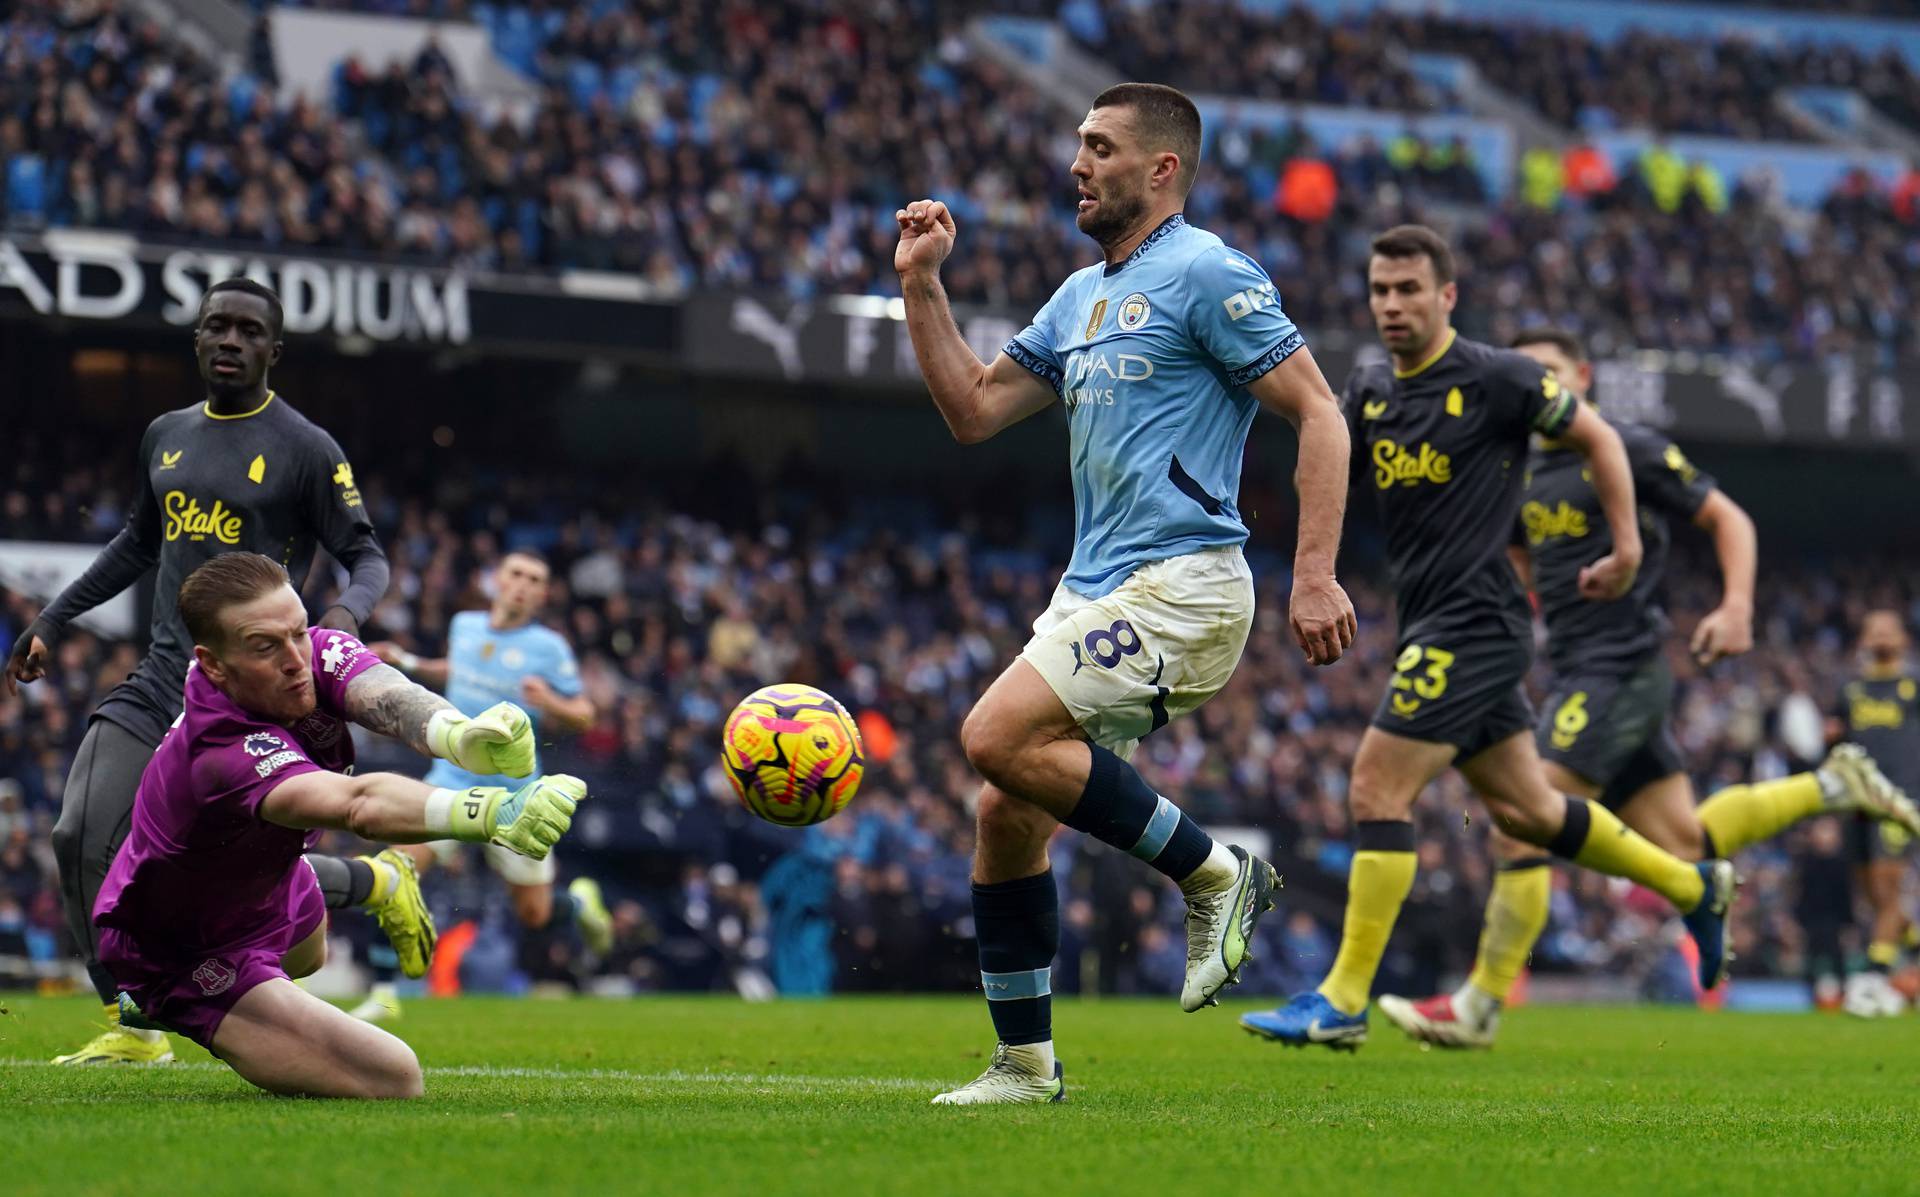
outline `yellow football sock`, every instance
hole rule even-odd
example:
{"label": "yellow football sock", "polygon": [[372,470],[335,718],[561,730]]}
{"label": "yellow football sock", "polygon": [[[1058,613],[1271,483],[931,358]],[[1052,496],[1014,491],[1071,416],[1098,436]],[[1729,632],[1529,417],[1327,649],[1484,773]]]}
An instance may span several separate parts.
{"label": "yellow football sock", "polygon": [[1622,823],[1619,818],[1600,804],[1568,796],[1566,824],[1549,845],[1549,850],[1582,866],[1610,875],[1627,878],[1664,896],[1682,912],[1691,912],[1704,897],[1704,882],[1698,869],[1661,849]]}
{"label": "yellow football sock", "polygon": [[1505,864],[1496,874],[1487,905],[1475,963],[1468,983],[1497,1000],[1504,1002],[1548,920],[1552,878],[1544,857]]}
{"label": "yellow football sock", "polygon": [[1698,817],[1713,839],[1714,850],[1722,857],[1731,857],[1746,846],[1772,838],[1799,821],[1825,810],[1819,779],[1810,772],[1761,783],[1732,786],[1714,793],[1698,808]]}
{"label": "yellow football sock", "polygon": [[1408,822],[1394,825],[1404,827],[1408,850],[1382,851],[1363,848],[1355,853],[1350,868],[1349,890],[1341,943],[1333,967],[1318,989],[1336,1009],[1348,1014],[1357,1014],[1369,1004],[1372,983],[1401,906],[1410,891],[1418,861],[1411,848],[1412,826]]}
{"label": "yellow football sock", "polygon": [[1890,971],[1898,964],[1901,952],[1900,948],[1897,944],[1881,941],[1876,941],[1869,944],[1866,953],[1869,963],[1880,971]]}
{"label": "yellow football sock", "polygon": [[355,859],[368,865],[374,878],[374,883],[362,905],[368,908],[377,907],[385,903],[393,894],[399,882],[399,876],[396,867],[371,855],[363,855]]}

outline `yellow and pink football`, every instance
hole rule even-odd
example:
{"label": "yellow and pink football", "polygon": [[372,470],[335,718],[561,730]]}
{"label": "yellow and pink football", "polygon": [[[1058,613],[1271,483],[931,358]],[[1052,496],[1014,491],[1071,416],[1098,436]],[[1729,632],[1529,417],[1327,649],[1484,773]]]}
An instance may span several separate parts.
{"label": "yellow and pink football", "polygon": [[783,826],[804,826],[822,822],[842,810],[857,791],[864,771],[864,757],[858,729],[850,714],[831,696],[813,687],[797,684],[766,686],[741,701],[729,715],[723,729],[722,762],[728,777],[745,806],[762,819]]}

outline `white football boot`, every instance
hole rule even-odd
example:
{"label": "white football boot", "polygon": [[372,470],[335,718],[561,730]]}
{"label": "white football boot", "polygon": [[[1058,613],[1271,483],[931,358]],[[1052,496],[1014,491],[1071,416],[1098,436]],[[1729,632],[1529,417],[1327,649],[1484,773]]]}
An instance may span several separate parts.
{"label": "white football boot", "polygon": [[931,1102],[938,1105],[1035,1104],[1062,1102],[1066,1100],[1062,1066],[1056,1060],[1049,1076],[1040,1072],[1035,1052],[1000,1042],[996,1047],[989,1066],[978,1078],[956,1089],[936,1095]]}

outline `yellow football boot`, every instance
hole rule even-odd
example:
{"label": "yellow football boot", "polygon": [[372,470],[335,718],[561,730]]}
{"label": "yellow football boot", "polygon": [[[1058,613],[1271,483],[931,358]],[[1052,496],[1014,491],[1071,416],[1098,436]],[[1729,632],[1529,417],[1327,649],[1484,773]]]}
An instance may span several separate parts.
{"label": "yellow football boot", "polygon": [[77,1051],[55,1057],[52,1062],[57,1065],[122,1064],[153,1065],[169,1063],[174,1059],[168,1036],[159,1030],[140,1030],[120,1024],[120,1007],[116,1004],[104,1006],[107,1027]]}
{"label": "yellow football boot", "polygon": [[407,977],[416,979],[425,975],[431,962],[437,936],[433,918],[423,899],[414,862],[407,853],[390,847],[371,857],[361,857],[373,868],[376,878],[375,887],[366,904],[366,909],[373,914],[397,955],[401,972]]}

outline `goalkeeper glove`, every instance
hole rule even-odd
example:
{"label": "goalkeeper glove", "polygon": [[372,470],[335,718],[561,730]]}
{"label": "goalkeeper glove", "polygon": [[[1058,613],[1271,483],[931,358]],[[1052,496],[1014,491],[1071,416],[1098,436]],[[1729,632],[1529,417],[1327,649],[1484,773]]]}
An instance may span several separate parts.
{"label": "goalkeeper glove", "polygon": [[433,754],[474,775],[524,777],[532,773],[535,757],[535,743],[530,719],[520,707],[503,701],[471,719],[448,707],[432,714],[426,728],[427,745]]}
{"label": "goalkeeper glove", "polygon": [[[586,783],[572,776],[557,774],[534,778],[515,791],[499,787],[474,787],[460,791],[438,790],[429,801],[427,820],[429,828],[468,842],[492,842],[535,861],[545,859],[558,839],[567,831],[578,802],[586,797]],[[445,802],[444,812],[433,809]]]}

